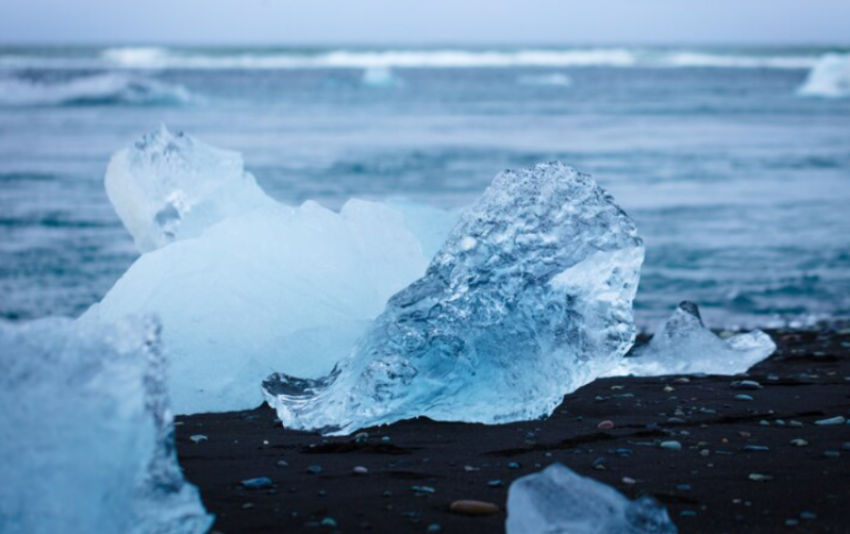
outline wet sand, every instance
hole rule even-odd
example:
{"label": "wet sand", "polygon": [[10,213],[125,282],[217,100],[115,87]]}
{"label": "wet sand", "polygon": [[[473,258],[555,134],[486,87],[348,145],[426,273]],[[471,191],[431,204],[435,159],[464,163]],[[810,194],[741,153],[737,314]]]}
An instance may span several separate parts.
{"label": "wet sand", "polygon": [[[681,533],[850,532],[850,424],[817,424],[833,417],[850,418],[850,329],[770,332],[780,348],[773,356],[750,370],[746,379],[759,382],[761,389],[734,389],[731,384],[743,377],[707,377],[613,378],[597,381],[568,396],[550,419],[496,426],[436,422],[420,419],[368,430],[368,439],[330,438],[282,429],[269,407],[239,412],[178,417],[177,452],[188,479],[200,488],[204,504],[217,518],[213,530],[223,533],[368,532],[502,533],[508,485],[515,479],[559,461],[581,474],[611,485],[632,498],[647,493],[664,503]],[[449,512],[449,504],[464,498],[495,503],[501,510],[495,515],[471,517]],[[245,488],[240,481],[267,476],[273,485],[257,489]],[[661,448],[663,441],[679,441],[682,450]],[[598,427],[602,421],[614,422],[611,430]],[[354,473],[355,466],[367,468],[367,474]]]}

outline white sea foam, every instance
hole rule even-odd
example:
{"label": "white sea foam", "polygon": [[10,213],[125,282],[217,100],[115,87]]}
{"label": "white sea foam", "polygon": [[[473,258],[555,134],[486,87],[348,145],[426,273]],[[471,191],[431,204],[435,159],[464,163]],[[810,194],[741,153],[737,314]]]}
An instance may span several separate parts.
{"label": "white sea foam", "polygon": [[846,97],[850,96],[850,54],[825,54],[811,70],[806,80],[798,90],[799,95],[808,96],[835,98]]}
{"label": "white sea foam", "polygon": [[81,77],[59,82],[34,81],[16,77],[0,78],[0,106],[40,106],[86,104],[176,104],[189,102],[192,98],[191,92],[182,86],[169,84],[145,77],[133,76],[126,73],[106,73]]}
{"label": "white sea foam", "polygon": [[773,53],[751,51],[669,50],[617,47],[575,48],[485,49],[341,49],[311,52],[280,49],[275,50],[237,51],[218,50],[213,53],[207,51],[156,47],[114,47],[105,49],[94,56],[77,55],[71,56],[16,53],[0,56],[0,68],[107,68],[140,69],[279,69],[340,68],[364,69],[375,68],[458,68],[556,67],[739,68],[805,69],[815,65],[820,55],[811,52]]}

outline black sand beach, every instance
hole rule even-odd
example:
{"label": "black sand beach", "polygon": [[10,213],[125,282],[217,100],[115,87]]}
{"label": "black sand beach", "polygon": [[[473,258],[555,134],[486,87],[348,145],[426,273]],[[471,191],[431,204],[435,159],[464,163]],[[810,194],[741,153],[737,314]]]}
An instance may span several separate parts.
{"label": "black sand beach", "polygon": [[[178,417],[177,451],[187,478],[200,488],[205,507],[217,517],[214,530],[221,533],[368,532],[430,532],[491,533],[504,531],[506,493],[511,481],[560,461],[577,472],[614,486],[631,498],[647,493],[664,503],[681,533],[850,532],[850,426],[845,422],[827,424],[832,417],[850,418],[850,330],[843,326],[827,330],[769,332],[780,347],[772,357],[751,369],[746,379],[759,382],[761,389],[737,389],[731,385],[744,377],[706,377],[616,378],[599,380],[566,397],[551,419],[498,426],[410,421],[366,431],[369,438],[329,438],[285,430],[275,423],[275,413],[265,406],[250,411]],[[471,517],[449,512],[451,502],[468,499],[495,503],[501,511],[494,515]],[[273,486],[248,490],[240,481],[268,476]],[[680,442],[681,450],[662,448],[661,442]],[[367,468],[367,474],[355,474],[355,466]]]}

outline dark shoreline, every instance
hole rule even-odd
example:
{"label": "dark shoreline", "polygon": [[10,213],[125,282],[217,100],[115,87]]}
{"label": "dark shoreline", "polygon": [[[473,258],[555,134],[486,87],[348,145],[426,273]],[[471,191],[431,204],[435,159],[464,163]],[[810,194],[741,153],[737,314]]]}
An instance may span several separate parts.
{"label": "dark shoreline", "polygon": [[[550,419],[494,426],[413,420],[367,431],[370,438],[356,442],[352,437],[332,438],[286,430],[274,423],[275,415],[267,406],[248,411],[178,417],[177,448],[187,479],[199,486],[205,507],[218,518],[213,529],[226,534],[264,532],[432,532],[460,532],[464,534],[503,532],[508,485],[515,479],[558,461],[580,473],[611,485],[632,498],[647,493],[664,503],[681,533],[850,532],[850,424],[819,425],[814,422],[838,416],[850,419],[850,330],[840,327],[827,330],[769,332],[779,346],[775,355],[751,369],[747,378],[761,383],[762,390],[736,390],[730,385],[741,377],[707,377],[612,378],[597,381],[568,396]],[[497,503],[502,513],[471,518],[449,512],[449,503],[463,498]],[[247,490],[239,481],[266,476],[275,484],[270,488]],[[679,440],[682,451],[662,449],[660,441]],[[599,430],[599,422],[613,420],[613,430]],[[209,439],[195,444],[189,437],[201,434]],[[368,475],[354,474],[355,466],[368,468]],[[791,444],[795,439],[807,440],[805,446]],[[737,395],[749,395],[753,400],[737,400]]]}

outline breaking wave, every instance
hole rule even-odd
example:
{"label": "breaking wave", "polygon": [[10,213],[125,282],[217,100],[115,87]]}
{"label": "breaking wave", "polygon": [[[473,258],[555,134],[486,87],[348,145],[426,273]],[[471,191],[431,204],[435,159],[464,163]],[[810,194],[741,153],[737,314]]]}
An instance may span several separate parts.
{"label": "breaking wave", "polygon": [[807,78],[798,91],[799,95],[831,98],[850,97],[850,54],[825,54],[811,70]]}
{"label": "breaking wave", "polygon": [[572,48],[482,49],[441,49],[315,49],[311,50],[274,48],[260,49],[220,49],[144,47],[113,47],[76,55],[46,54],[42,51],[19,51],[0,56],[0,68],[99,68],[122,69],[243,69],[374,68],[485,68],[530,67],[554,68],[563,67],[724,68],[757,68],[806,69],[816,65],[820,52],[792,51],[788,52],[749,50],[742,51],[634,48],[619,47]]}
{"label": "breaking wave", "polygon": [[128,75],[123,73],[107,73],[80,77],[56,82],[37,81],[18,77],[0,78],[0,106],[50,106],[73,105],[176,105],[190,102],[192,94],[183,86],[170,84],[148,78]]}

